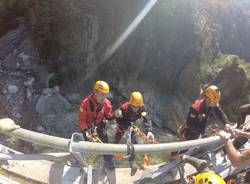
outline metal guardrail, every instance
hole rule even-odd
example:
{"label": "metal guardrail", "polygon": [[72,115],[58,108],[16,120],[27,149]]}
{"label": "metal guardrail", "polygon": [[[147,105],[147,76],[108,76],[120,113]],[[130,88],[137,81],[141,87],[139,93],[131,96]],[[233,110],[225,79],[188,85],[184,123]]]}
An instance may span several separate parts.
{"label": "metal guardrail", "polygon": [[[64,151],[69,152],[69,148],[70,142],[71,144],[71,150],[78,152],[82,152],[86,154],[127,154],[128,150],[126,144],[115,144],[97,143],[81,141],[72,143],[69,139],[58,137],[47,135],[35,132],[20,128],[16,130],[9,132],[2,132],[2,133],[19,139],[39,145],[48,147],[53,148]],[[214,136],[212,137],[189,141],[178,142],[168,143],[150,144],[146,144],[134,145],[136,155],[137,154],[142,154],[149,153],[147,154],[153,153],[178,151],[187,149],[219,143],[223,143],[223,139],[218,136]]]}

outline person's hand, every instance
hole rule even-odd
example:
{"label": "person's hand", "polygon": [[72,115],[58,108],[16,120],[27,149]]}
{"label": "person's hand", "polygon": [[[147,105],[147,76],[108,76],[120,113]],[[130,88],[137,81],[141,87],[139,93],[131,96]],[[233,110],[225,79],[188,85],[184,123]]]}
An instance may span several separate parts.
{"label": "person's hand", "polygon": [[21,127],[20,126],[15,124],[15,123],[12,119],[6,118],[2,119],[0,119],[0,131],[12,131],[17,129]]}
{"label": "person's hand", "polygon": [[84,134],[85,134],[88,129],[80,129],[80,132]]}
{"label": "person's hand", "polygon": [[226,132],[228,132],[232,129],[231,128],[230,124],[225,124],[225,127],[224,128]]}
{"label": "person's hand", "polygon": [[93,137],[91,131],[88,129],[87,129],[84,131],[85,135],[89,141],[91,141]]}
{"label": "person's hand", "polygon": [[239,129],[233,129],[234,134],[238,136],[240,136],[241,132]]}
{"label": "person's hand", "polygon": [[149,143],[153,143],[155,140],[154,136],[152,132],[148,132],[147,135],[147,139]]}
{"label": "person's hand", "polygon": [[117,109],[114,113],[114,116],[117,118],[122,118],[123,117],[122,112],[119,108],[118,111]]}
{"label": "person's hand", "polygon": [[221,131],[217,131],[216,135],[221,137],[224,138],[225,138],[227,134],[228,133],[222,130]]}
{"label": "person's hand", "polygon": [[230,134],[222,130],[221,131],[217,131],[216,135],[221,137],[222,138],[226,140],[230,138]]}

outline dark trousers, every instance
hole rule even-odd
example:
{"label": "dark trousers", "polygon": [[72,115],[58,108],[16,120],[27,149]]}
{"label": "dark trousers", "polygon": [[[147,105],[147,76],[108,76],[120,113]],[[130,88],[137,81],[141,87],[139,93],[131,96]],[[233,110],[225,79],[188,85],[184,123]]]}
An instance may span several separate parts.
{"label": "dark trousers", "polygon": [[203,133],[201,132],[195,132],[188,126],[186,122],[184,122],[181,126],[179,130],[179,141],[195,140],[199,138],[199,136]]}
{"label": "dark trousers", "polygon": [[[194,140],[198,139],[201,134],[202,133],[194,132],[188,127],[186,123],[183,123],[179,130],[179,141],[183,141]],[[172,157],[173,156],[178,154],[182,154],[186,152],[188,150],[183,150],[179,151],[171,152]]]}
{"label": "dark trousers", "polygon": [[[116,131],[114,143],[117,144],[118,144],[126,131],[129,127],[127,127],[125,128],[120,125],[119,124]],[[143,140],[140,135],[139,136],[137,132],[132,132],[131,139],[132,139],[131,142],[132,144],[136,143],[134,144],[143,144]],[[136,158],[136,155],[130,155],[129,160],[129,162],[134,162]]]}
{"label": "dark trousers", "polygon": [[[97,132],[98,136],[103,143],[109,143],[108,138],[107,132],[106,128],[105,123],[101,123],[97,128]],[[113,157],[112,155],[103,155],[104,161],[107,162],[111,162]],[[85,133],[83,133],[84,139],[88,141],[89,141]]]}

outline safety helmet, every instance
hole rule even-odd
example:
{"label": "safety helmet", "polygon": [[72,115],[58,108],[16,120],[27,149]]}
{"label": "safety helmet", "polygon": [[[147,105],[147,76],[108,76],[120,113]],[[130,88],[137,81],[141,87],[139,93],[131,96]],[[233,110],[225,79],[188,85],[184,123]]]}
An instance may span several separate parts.
{"label": "safety helmet", "polygon": [[129,102],[132,106],[139,107],[140,107],[144,105],[143,100],[142,94],[139,92],[132,92],[130,96],[130,98]]}
{"label": "safety helmet", "polygon": [[94,86],[94,90],[98,91],[102,93],[107,94],[109,93],[109,85],[104,81],[100,81],[100,80],[96,82]]}
{"label": "safety helmet", "polygon": [[209,86],[205,89],[204,94],[211,102],[218,104],[221,98],[221,93],[218,87],[214,85],[211,85]]}
{"label": "safety helmet", "polygon": [[202,173],[195,176],[195,184],[226,184],[226,183],[221,176],[220,176],[215,173],[211,172],[209,173]]}

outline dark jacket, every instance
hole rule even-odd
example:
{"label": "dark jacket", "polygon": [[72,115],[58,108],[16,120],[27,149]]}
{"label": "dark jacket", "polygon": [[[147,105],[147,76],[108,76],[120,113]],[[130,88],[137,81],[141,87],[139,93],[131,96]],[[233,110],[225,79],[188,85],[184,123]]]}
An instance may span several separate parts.
{"label": "dark jacket", "polygon": [[206,105],[206,101],[205,99],[201,99],[201,100],[194,103],[191,107],[187,117],[186,121],[188,128],[190,128],[192,132],[195,132],[203,134],[205,131],[205,130],[207,123],[208,118],[212,116],[213,112],[215,114],[224,125],[228,123],[229,123],[228,119],[226,115],[223,111],[220,106],[210,107]]}
{"label": "dark jacket", "polygon": [[120,109],[122,112],[122,114],[123,118],[119,118],[118,117],[117,122],[122,128],[127,129],[131,124],[131,122],[134,122],[140,118],[143,118],[143,125],[146,132],[152,131],[152,122],[148,115],[144,116],[142,116],[142,112],[146,112],[144,106],[141,107],[138,111],[139,112],[134,112],[131,107],[129,103],[130,102],[125,102],[120,108]]}

